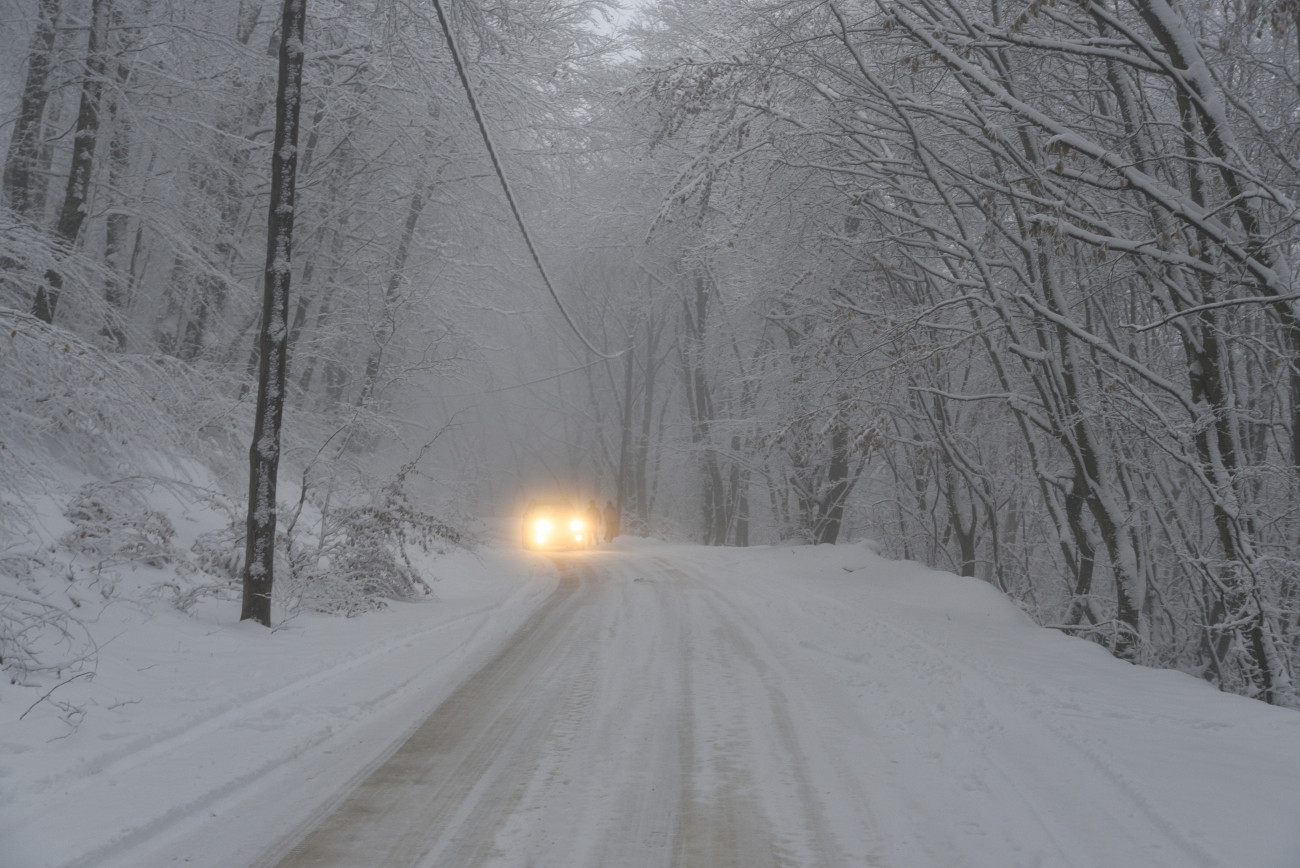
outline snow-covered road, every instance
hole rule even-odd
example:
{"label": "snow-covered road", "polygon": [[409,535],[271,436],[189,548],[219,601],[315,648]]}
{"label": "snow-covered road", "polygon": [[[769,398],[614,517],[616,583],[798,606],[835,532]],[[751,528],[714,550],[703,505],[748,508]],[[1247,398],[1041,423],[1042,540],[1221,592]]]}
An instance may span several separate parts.
{"label": "snow-covered road", "polygon": [[[1300,714],[1217,692],[1190,676],[1123,665],[1096,647],[1035,626],[986,584],[878,558],[865,546],[715,549],[624,540],[612,549],[554,557],[497,554],[468,579],[441,586],[442,599],[348,622],[312,620],[297,638],[239,628],[221,653],[268,657],[268,680],[256,689],[217,669],[189,695],[151,697],[118,713],[165,728],[150,744],[149,733],[84,727],[51,749],[47,780],[19,762],[7,781],[31,788],[34,802],[0,801],[0,864],[6,866],[303,865],[366,866],[891,866],[895,868],[1149,868],[1296,868],[1300,862]],[[199,662],[178,658],[176,684],[193,682]],[[143,648],[120,667],[130,678],[149,657]],[[168,718],[167,699],[193,701]],[[111,736],[129,746],[110,749],[94,742]],[[105,664],[99,681],[113,685],[114,669]],[[81,757],[55,764],[60,749]]]}
{"label": "snow-covered road", "polygon": [[[466,683],[398,750],[292,851],[281,866],[382,864],[387,865],[744,866],[845,864],[822,820],[823,811],[781,685],[764,686],[766,664],[699,581],[662,560],[586,554],[556,558],[562,574],[560,586],[495,659]],[[767,816],[759,780],[781,812]]]}
{"label": "snow-covered road", "polygon": [[[1284,803],[1261,801],[1255,829],[1241,824],[1236,792],[1225,800],[1222,727],[1213,720],[1181,721],[1174,696],[1220,701],[1202,685],[1170,673],[1143,673],[1028,625],[988,588],[931,574],[932,591],[960,591],[916,611],[908,586],[890,609],[889,580],[875,587],[877,600],[852,598],[870,583],[804,581],[759,569],[762,558],[648,550],[558,557],[561,585],[494,660],[464,684],[403,746],[318,822],[279,865],[598,866],[1134,866],[1297,865],[1296,801],[1295,778],[1277,780]],[[1146,686],[1109,698],[1103,682],[1073,682],[1079,658],[1116,676],[1136,675]],[[1295,714],[1267,710],[1284,732],[1300,735]],[[767,563],[790,559],[769,551]]]}

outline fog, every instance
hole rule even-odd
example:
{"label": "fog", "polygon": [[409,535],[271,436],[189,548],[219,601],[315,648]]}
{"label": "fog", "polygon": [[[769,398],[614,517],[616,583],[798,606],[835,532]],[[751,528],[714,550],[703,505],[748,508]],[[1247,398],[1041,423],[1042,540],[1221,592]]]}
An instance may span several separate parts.
{"label": "fog", "polygon": [[[317,515],[398,498],[421,514],[490,530],[539,490],[618,504],[628,533],[734,546],[874,541],[883,553],[987,580],[1034,617],[1137,663],[1186,669],[1230,691],[1291,704],[1299,643],[1295,543],[1300,536],[1300,216],[1298,22],[1281,10],[1185,8],[1152,1],[1080,6],[659,0],[621,11],[599,0],[447,3],[445,29],[433,4],[308,2],[303,39],[282,39],[279,9],[257,0],[12,0],[0,8],[0,126],[7,144],[0,215],[0,296],[8,337],[4,524],[31,527],[30,492],[50,489],[54,461],[95,477],[150,473],[122,443],[155,430],[159,463],[202,462],[261,525],[274,561],[276,497],[242,458],[268,402],[283,404],[283,428],[257,448],[278,460],[285,514]],[[291,158],[297,203],[272,207],[287,188],[273,161]],[[273,147],[289,107],[299,111],[295,146]],[[267,390],[258,364],[287,354],[287,373]],[[284,69],[301,48],[301,81],[285,89]],[[275,317],[260,313],[278,275]],[[85,449],[50,445],[69,429]],[[459,44],[466,90],[446,36]]]}

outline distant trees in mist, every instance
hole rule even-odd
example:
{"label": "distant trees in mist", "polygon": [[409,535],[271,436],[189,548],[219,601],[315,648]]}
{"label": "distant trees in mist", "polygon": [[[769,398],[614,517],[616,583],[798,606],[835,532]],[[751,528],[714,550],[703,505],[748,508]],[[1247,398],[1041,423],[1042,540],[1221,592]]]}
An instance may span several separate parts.
{"label": "distant trees in mist", "polygon": [[[917,558],[995,583],[1055,628],[1099,641],[1125,660],[1189,669],[1227,688],[1275,702],[1292,702],[1300,629],[1297,557],[1300,456],[1300,209],[1300,68],[1295,15],[1286,4],[1171,6],[1164,2],[810,2],[697,4],[668,0],[655,6],[642,33],[644,71],[637,83],[656,159],[674,164],[661,219],[683,234],[678,338],[705,492],[725,491],[714,463],[764,481],[746,503],[770,501],[765,520],[822,540],[846,503],[853,524],[897,556]],[[712,331],[701,330],[700,286],[712,297]],[[706,403],[691,371],[707,356]],[[722,541],[708,519],[704,538]]]}
{"label": "distant trees in mist", "polygon": [[[1174,666],[1268,702],[1293,703],[1300,644],[1300,161],[1300,24],[1293,3],[1169,5],[1165,0],[1018,2],[664,0],[644,5],[625,41],[615,44],[589,27],[602,3],[447,4],[539,242],[583,331],[615,357],[600,360],[554,328],[495,183],[431,10],[420,3],[313,1],[307,26],[289,336],[288,410],[336,423],[319,456],[371,451],[403,425],[415,383],[454,421],[442,442],[485,505],[527,486],[537,471],[620,503],[625,532],[676,534],[719,546],[872,537],[887,552],[993,582],[1039,620],[1143,664]],[[6,148],[0,226],[0,301],[120,353],[164,356],[205,372],[233,394],[252,388],[274,105],[275,4],[245,0],[26,0],[2,37],[12,97],[0,107]]]}

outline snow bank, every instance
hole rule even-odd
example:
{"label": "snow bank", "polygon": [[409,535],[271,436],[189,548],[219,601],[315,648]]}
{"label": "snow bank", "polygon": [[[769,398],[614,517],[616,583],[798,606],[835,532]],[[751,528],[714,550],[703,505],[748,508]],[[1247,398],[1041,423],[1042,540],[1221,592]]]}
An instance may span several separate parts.
{"label": "snow bank", "polygon": [[[1232,866],[1295,868],[1300,862],[1300,714],[1223,693],[1182,673],[1142,669],[1116,660],[1094,645],[1037,626],[983,582],[881,559],[867,545],[723,549],[623,540],[589,556],[613,595],[685,594],[680,603],[707,633],[710,613],[724,614],[733,644],[750,648],[763,691],[780,693],[790,730],[773,739],[796,747],[825,812],[820,821],[857,864],[921,865]],[[90,623],[99,650],[95,675],[66,683],[20,718],[36,697],[30,689],[0,684],[0,866],[140,866],[184,858],[188,864],[232,866],[253,863],[276,841],[309,821],[393,750],[422,718],[495,651],[556,584],[546,558],[490,548],[480,556],[460,552],[419,563],[436,596],[348,619],[303,613],[273,632],[238,622],[233,602],[200,597],[185,615],[164,598],[107,604]],[[783,817],[778,773],[749,769],[766,816]],[[662,612],[653,607],[624,613],[632,633],[653,635]],[[720,705],[700,726],[726,732],[740,712]],[[718,658],[714,675],[726,675],[733,664]]]}
{"label": "snow bank", "polygon": [[[394,746],[393,741],[431,709],[522,620],[553,585],[555,577],[537,561],[499,552],[459,552],[420,563],[435,597],[350,619],[303,613],[270,631],[238,619],[237,602],[200,598],[185,615],[163,597],[115,595],[86,621],[97,649],[94,668],[52,690],[0,684],[0,866],[150,864],[148,854],[181,834],[210,835],[220,864],[238,864],[316,808],[342,785]],[[246,812],[257,805],[255,822]]]}
{"label": "snow bank", "polygon": [[[857,732],[861,756],[842,756],[827,765],[861,769],[860,787],[872,794],[889,838],[919,842],[884,855],[883,864],[997,866],[1049,864],[1127,866],[1167,865],[1296,868],[1300,860],[1300,713],[1221,692],[1185,673],[1139,667],[1118,660],[1094,644],[1037,626],[991,585],[913,564],[883,560],[868,544],[739,550],[651,546],[623,540],[622,548],[687,564],[731,602],[771,650],[773,664],[791,668],[809,707],[805,730],[826,726],[824,741]],[[1024,828],[1002,841],[1002,834],[1019,810]],[[1020,848],[1041,838],[1039,857]],[[838,833],[847,840],[860,835],[844,823]],[[1104,836],[1083,834],[1099,828],[1109,829]]]}

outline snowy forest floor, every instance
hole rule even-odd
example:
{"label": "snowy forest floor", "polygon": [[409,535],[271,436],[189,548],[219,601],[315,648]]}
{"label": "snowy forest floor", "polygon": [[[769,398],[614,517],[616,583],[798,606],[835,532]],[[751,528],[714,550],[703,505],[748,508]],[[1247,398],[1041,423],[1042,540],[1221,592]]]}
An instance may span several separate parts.
{"label": "snowy forest floor", "polygon": [[[497,728],[471,722],[467,751],[492,749],[495,759],[449,772],[460,806],[417,847],[413,865],[660,865],[1107,866],[1244,866],[1294,868],[1300,861],[1300,713],[1224,694],[1184,674],[1135,668],[1082,641],[1039,628],[982,582],[878,558],[868,546],[714,549],[623,539],[604,550],[551,559],[497,546],[422,562],[435,596],[349,619],[301,614],[273,632],[239,622],[231,601],[201,599],[187,614],[155,598],[112,604],[89,623],[100,649],[95,674],[66,684],[29,709],[42,692],[6,684],[0,690],[0,864],[7,866],[250,865],[277,860],[367,778],[454,692],[535,632],[516,673],[478,702]],[[430,805],[452,784],[422,779]]]}

